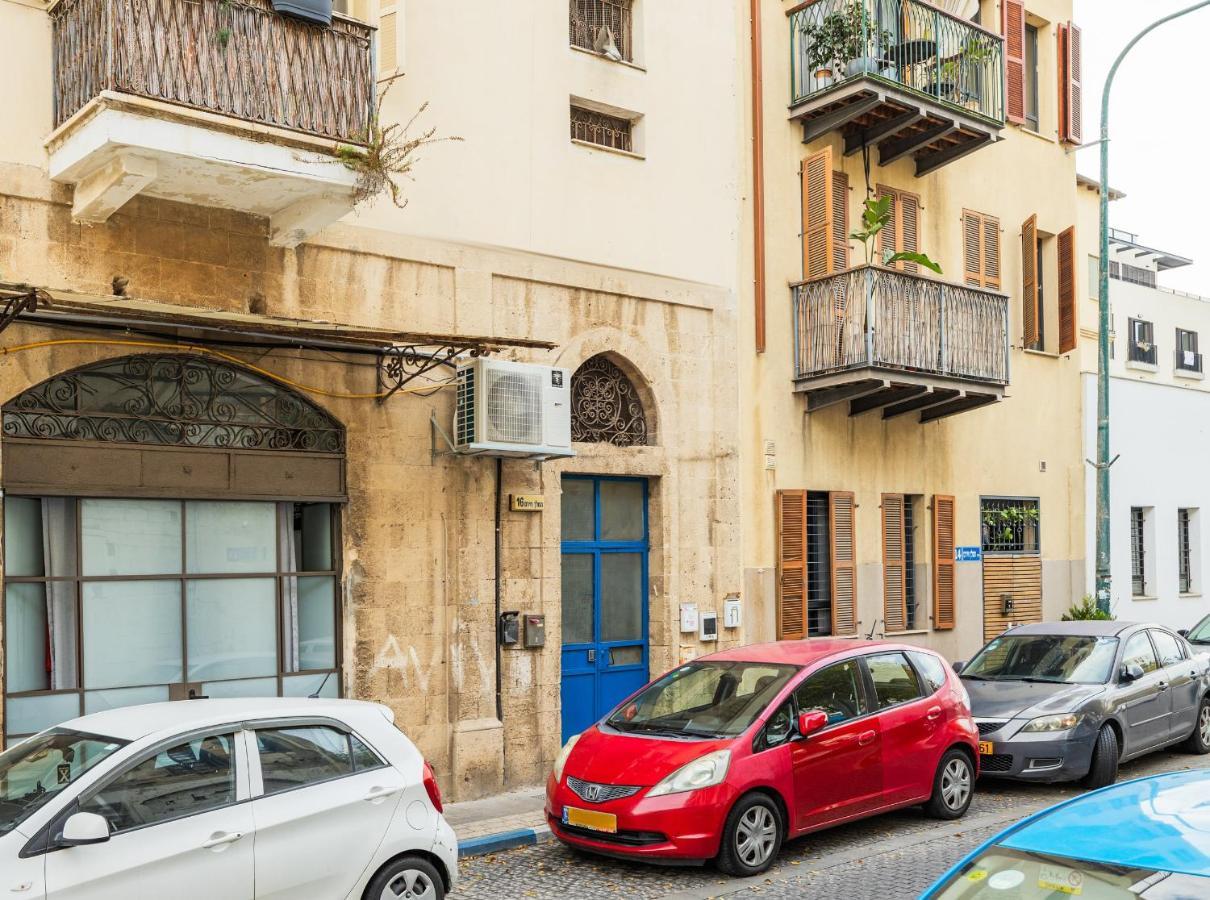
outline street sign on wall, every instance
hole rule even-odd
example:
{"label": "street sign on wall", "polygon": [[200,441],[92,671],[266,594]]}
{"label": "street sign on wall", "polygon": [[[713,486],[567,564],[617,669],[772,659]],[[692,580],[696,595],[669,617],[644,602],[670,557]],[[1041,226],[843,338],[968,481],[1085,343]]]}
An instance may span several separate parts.
{"label": "street sign on wall", "polygon": [[982,549],[978,546],[959,546],[955,548],[955,560],[958,562],[978,562],[982,560]]}

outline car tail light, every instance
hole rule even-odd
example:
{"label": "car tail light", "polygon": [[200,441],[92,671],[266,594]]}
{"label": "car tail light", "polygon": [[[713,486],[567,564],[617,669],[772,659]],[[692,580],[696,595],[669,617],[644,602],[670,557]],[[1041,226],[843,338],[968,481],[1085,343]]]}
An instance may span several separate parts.
{"label": "car tail light", "polygon": [[423,784],[430,800],[435,808],[439,813],[443,813],[443,803],[439,787],[437,783],[433,769],[426,760],[423,765]]}

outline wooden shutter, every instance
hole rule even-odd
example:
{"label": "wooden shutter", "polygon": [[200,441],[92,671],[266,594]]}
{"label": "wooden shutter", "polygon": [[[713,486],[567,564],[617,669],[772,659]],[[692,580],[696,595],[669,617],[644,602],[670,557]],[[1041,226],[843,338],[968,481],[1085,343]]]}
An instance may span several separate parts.
{"label": "wooden shutter", "polygon": [[1000,237],[1001,231],[1000,220],[996,217],[983,215],[983,286],[999,290],[1001,286],[1001,260]]}
{"label": "wooden shutter", "polygon": [[[918,195],[879,184],[877,198],[889,197],[891,201],[891,213],[886,225],[879,233],[877,241],[878,261],[880,264],[888,255],[900,252],[919,252],[920,210],[920,200]],[[914,262],[901,261],[893,264],[894,268],[913,273],[918,272],[919,266]]]}
{"label": "wooden shutter", "polygon": [[[995,556],[985,558],[983,562],[984,616],[984,640],[988,641],[1002,633],[1010,626],[1042,622],[1042,593],[1041,560],[1039,556]],[[1013,609],[1008,614],[1004,613],[1004,594],[1012,598]]]}
{"label": "wooden shutter", "polygon": [[1037,276],[1037,216],[1032,214],[1022,225],[1022,306],[1023,342],[1026,347],[1037,345],[1039,338],[1039,288]]}
{"label": "wooden shutter", "polygon": [[897,252],[899,247],[898,232],[898,211],[897,192],[893,189],[879,184],[877,191],[877,199],[889,198],[891,202],[889,217],[885,226],[877,235],[877,263],[882,264],[886,257]]}
{"label": "wooden shutter", "polygon": [[833,251],[834,235],[833,210],[834,199],[833,188],[832,151],[830,147],[805,159],[802,164],[801,175],[802,205],[803,278],[807,279],[834,271]]}
{"label": "wooden shutter", "polygon": [[848,205],[849,183],[847,174],[836,170],[832,175],[832,195],[833,251],[833,272],[845,271],[849,266],[849,224]]}
{"label": "wooden shutter", "polygon": [[1024,4],[1019,0],[1001,0],[1002,18],[1002,29],[1005,39],[1005,66],[1006,112],[1008,121],[1018,124],[1024,124],[1026,120],[1025,99],[1025,30],[1026,26]]}
{"label": "wooden shutter", "polygon": [[955,501],[953,496],[933,495],[933,592],[933,628],[940,630],[954,629],[956,622],[955,580]]}
{"label": "wooden shutter", "polygon": [[780,490],[776,492],[775,505],[777,544],[777,593],[776,598],[777,640],[797,640],[806,636],[806,542],[807,494],[805,490]]}
{"label": "wooden shutter", "polygon": [[829,496],[831,549],[832,607],[833,635],[851,635],[857,633],[857,600],[855,554],[855,501],[853,492],[831,492]]}
{"label": "wooden shutter", "polygon": [[1065,53],[1062,65],[1064,77],[1062,87],[1066,115],[1064,124],[1066,129],[1061,132],[1060,137],[1064,140],[1077,144],[1082,143],[1082,33],[1080,28],[1069,22],[1065,29]]}
{"label": "wooden shutter", "polygon": [[1075,349],[1077,342],[1076,266],[1075,253],[1075,229],[1073,225],[1057,236],[1057,257],[1059,332],[1059,353],[1065,353]]}
{"label": "wooden shutter", "polygon": [[906,596],[906,570],[905,497],[901,494],[883,494],[881,500],[883,552],[883,573],[884,627],[886,632],[901,631],[906,628],[907,619]]}
{"label": "wooden shutter", "polygon": [[969,210],[963,210],[963,254],[965,283],[972,286],[1000,289],[1000,224],[997,218]]}
{"label": "wooden shutter", "polygon": [[394,4],[380,10],[377,34],[378,40],[378,69],[380,73],[387,74],[394,72],[398,67],[397,13]]}

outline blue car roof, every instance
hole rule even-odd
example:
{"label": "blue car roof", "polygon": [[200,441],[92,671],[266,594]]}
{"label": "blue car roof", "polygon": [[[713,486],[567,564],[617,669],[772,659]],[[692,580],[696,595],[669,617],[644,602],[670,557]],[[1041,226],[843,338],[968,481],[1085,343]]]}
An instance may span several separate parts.
{"label": "blue car roof", "polygon": [[1031,818],[997,842],[1010,848],[1110,864],[1126,865],[1210,877],[1210,771],[1198,770],[1147,777],[1115,785],[1072,800]]}

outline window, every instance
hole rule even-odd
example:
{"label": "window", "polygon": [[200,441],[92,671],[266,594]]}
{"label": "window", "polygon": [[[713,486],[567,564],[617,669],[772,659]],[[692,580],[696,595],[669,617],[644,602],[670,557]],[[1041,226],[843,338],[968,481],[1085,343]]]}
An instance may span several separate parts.
{"label": "window", "polygon": [[1177,512],[1178,591],[1183,594],[1191,594],[1200,588],[1199,555],[1200,536],[1199,531],[1198,510],[1194,508],[1180,508]]}
{"label": "window", "polygon": [[963,676],[977,676],[990,680],[1016,680],[1025,677],[1060,683],[1089,684],[1103,683],[1109,679],[1118,645],[1118,638],[1103,637],[1013,634],[1009,632],[992,640],[981,649],[963,670]]}
{"label": "window", "polygon": [[[877,190],[878,199],[887,198],[891,199],[891,214],[886,225],[877,236],[878,259],[880,263],[898,252],[919,252],[919,236],[921,228],[921,205],[919,195],[880,184]],[[916,262],[902,261],[893,264],[894,268],[917,274],[920,270]]]}
{"label": "window", "polygon": [[348,735],[324,725],[293,728],[273,729],[260,729],[256,732],[265,796],[329,780],[350,774],[355,770]]}
{"label": "window", "polygon": [[1037,555],[1040,551],[1040,513],[1038,500],[1027,498],[983,498],[981,502],[982,548],[985,553],[1001,553],[1027,555]]}
{"label": "window", "polygon": [[1146,517],[1144,508],[1132,507],[1130,511],[1131,582],[1132,595],[1138,597],[1147,596],[1149,586],[1147,582],[1147,568]]}
{"label": "window", "polygon": [[355,736],[350,735],[349,739],[353,757],[354,769],[359,772],[379,768],[385,765],[381,758],[370,748]]}
{"label": "window", "polygon": [[569,39],[572,46],[596,52],[615,60],[633,62],[634,55],[633,0],[569,0]]}
{"label": "window", "polygon": [[946,682],[946,664],[939,658],[929,653],[921,652],[909,652],[911,659],[927,686],[930,694],[940,690]]}
{"label": "window", "polygon": [[633,152],[633,120],[587,109],[573,104],[570,108],[571,139],[626,152]]}
{"label": "window", "polygon": [[1183,661],[1185,657],[1180,645],[1176,638],[1168,632],[1152,628],[1150,635],[1158,653],[1160,666],[1167,666],[1177,664]]}
{"label": "window", "polygon": [[1038,56],[1038,28],[1026,23],[1025,32],[1024,60],[1025,64],[1025,118],[1027,127],[1034,131],[1039,131]]}
{"label": "window", "polygon": [[797,731],[794,713],[794,705],[792,701],[787,701],[770,716],[758,740],[758,744],[754,749],[759,751],[782,745],[792,737]]}
{"label": "window", "polygon": [[862,676],[857,660],[849,660],[829,667],[810,676],[795,690],[795,698],[799,712],[821,710],[827,714],[829,726],[862,715],[869,711],[861,684]]}
{"label": "window", "polygon": [[1198,336],[1197,332],[1176,328],[1176,357],[1175,364],[1177,369],[1192,372],[1202,372],[1202,358],[1198,348]]}
{"label": "window", "polygon": [[883,567],[884,627],[888,633],[918,628],[918,619],[916,526],[917,508],[922,500],[918,496],[898,494],[883,494],[881,503],[883,534]]}
{"label": "window", "polygon": [[1140,319],[1130,318],[1129,323],[1129,331],[1128,360],[1152,365],[1156,365],[1157,357],[1152,322]]}
{"label": "window", "polygon": [[999,289],[1001,285],[1000,264],[1000,222],[998,218],[969,210],[963,210],[963,251],[965,284],[972,286]]}
{"label": "window", "polygon": [[1151,287],[1157,287],[1156,271],[1111,260],[1109,266],[1109,274],[1111,278],[1135,284]]}
{"label": "window", "polygon": [[853,493],[844,491],[822,492],[781,489],[776,493],[777,577],[777,638],[783,640],[831,634],[848,635],[857,633],[854,520],[855,502]]}
{"label": "window", "polygon": [[79,803],[81,811],[99,814],[109,822],[112,832],[121,832],[201,813],[235,803],[236,792],[234,733],[199,736],[159,751],[86,795]]}
{"label": "window", "polygon": [[1155,671],[1158,667],[1158,662],[1152,644],[1145,631],[1139,631],[1128,640],[1123,655],[1123,666],[1138,665],[1146,674]]}
{"label": "window", "polygon": [[920,685],[914,670],[901,652],[864,657],[872,679],[878,708],[884,709],[914,700],[921,696]]}
{"label": "window", "polygon": [[829,498],[827,492],[807,492],[807,636],[830,636],[832,629],[831,554],[831,540],[829,514]]}

